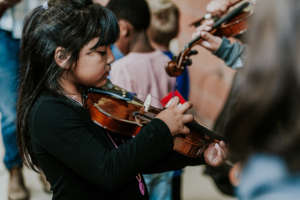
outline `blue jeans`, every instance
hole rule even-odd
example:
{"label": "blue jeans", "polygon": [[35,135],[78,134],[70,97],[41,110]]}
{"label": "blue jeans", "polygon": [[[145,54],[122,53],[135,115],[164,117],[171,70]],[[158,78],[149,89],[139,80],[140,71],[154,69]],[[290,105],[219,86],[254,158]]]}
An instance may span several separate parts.
{"label": "blue jeans", "polygon": [[151,174],[143,174],[144,179],[149,193],[149,200],[171,200],[172,198],[172,180],[174,173],[174,171],[169,171],[167,172]]}
{"label": "blue jeans", "polygon": [[2,131],[1,129],[5,149],[4,162],[5,165],[8,170],[16,166],[21,166],[22,164],[17,145],[16,130],[16,107],[18,78],[19,60],[19,50],[20,40],[14,39],[11,36],[10,32],[5,31],[0,29],[0,95],[1,93],[0,102],[1,124]]}

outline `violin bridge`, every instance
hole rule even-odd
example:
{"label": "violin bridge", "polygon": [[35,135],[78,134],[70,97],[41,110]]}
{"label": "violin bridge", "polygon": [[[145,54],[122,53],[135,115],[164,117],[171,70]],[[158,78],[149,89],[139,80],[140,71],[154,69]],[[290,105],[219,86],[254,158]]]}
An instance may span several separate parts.
{"label": "violin bridge", "polygon": [[144,102],[144,111],[147,112],[148,112],[151,104],[151,100],[152,98],[151,94],[148,94]]}

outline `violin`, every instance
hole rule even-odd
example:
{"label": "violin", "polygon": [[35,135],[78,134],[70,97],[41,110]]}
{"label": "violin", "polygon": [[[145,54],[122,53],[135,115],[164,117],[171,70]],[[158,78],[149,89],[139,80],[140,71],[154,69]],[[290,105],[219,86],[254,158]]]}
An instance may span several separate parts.
{"label": "violin", "polygon": [[[242,33],[246,31],[248,27],[247,20],[253,13],[253,7],[251,3],[247,1],[243,1],[234,5],[234,7],[228,11],[229,12],[220,18],[214,18],[215,21],[210,32],[212,34],[218,36],[233,37]],[[184,49],[180,52],[178,56],[173,58],[168,64],[166,68],[167,75],[174,77],[178,76],[182,74],[186,66],[191,63],[186,61],[188,61],[190,56],[195,54],[192,49],[194,47],[198,44],[202,42],[201,36],[198,36],[185,45]],[[197,26],[201,25],[202,22],[207,19],[207,15],[201,19],[197,21],[192,23],[192,25]]]}
{"label": "violin", "polygon": [[[85,106],[89,110],[92,121],[98,125],[114,133],[126,136],[133,137],[137,135],[142,127],[151,121],[156,115],[162,111],[162,109],[156,108],[150,105],[146,107],[144,102],[140,100],[133,94],[119,87],[114,85],[109,82],[107,85],[101,88],[89,88],[86,97]],[[186,156],[195,158],[200,156],[210,143],[217,142],[226,139],[194,121],[186,124],[190,129],[190,134],[177,136],[174,139],[174,150]]]}

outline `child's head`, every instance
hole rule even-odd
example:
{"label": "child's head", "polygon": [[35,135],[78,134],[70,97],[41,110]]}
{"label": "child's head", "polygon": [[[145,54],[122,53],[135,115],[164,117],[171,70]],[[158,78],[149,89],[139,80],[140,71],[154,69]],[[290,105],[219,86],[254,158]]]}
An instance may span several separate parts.
{"label": "child's head", "polygon": [[111,11],[97,4],[92,4],[91,1],[72,1],[67,4],[55,2],[57,1],[50,1],[48,6],[38,7],[26,18],[23,31],[21,51],[21,62],[22,68],[21,78],[26,78],[21,83],[21,87],[26,86],[29,80],[35,86],[37,90],[44,88],[55,91],[60,90],[59,80],[65,71],[73,71],[80,57],[80,53],[84,46],[93,40],[97,40],[92,48],[95,50],[102,46],[107,46],[115,42],[118,37],[119,30],[116,18]]}
{"label": "child's head", "polygon": [[253,20],[250,24],[248,34],[248,38],[249,52],[246,66],[242,71],[238,72],[238,76],[234,84],[237,84],[238,90],[238,105],[227,126],[225,132],[230,142],[230,147],[232,151],[237,157],[245,160],[250,155],[257,152],[268,153],[282,156],[287,162],[290,167],[300,169],[299,155],[300,151],[300,128],[299,124],[300,116],[299,96],[300,90],[300,61],[299,57],[300,45],[300,4],[299,0],[265,0],[263,1],[258,1]]}
{"label": "child's head", "polygon": [[106,7],[110,9],[115,14],[119,21],[120,20],[124,20],[130,23],[136,31],[144,31],[149,27],[150,21],[150,13],[148,5],[146,1],[144,0],[110,0]]}
{"label": "child's head", "polygon": [[113,11],[118,19],[120,28],[120,37],[116,44],[123,54],[129,53],[129,48],[130,42],[136,40],[136,34],[143,33],[147,30],[150,24],[150,11],[147,2],[144,0],[110,0],[106,7]]}
{"label": "child's head", "polygon": [[178,35],[179,29],[179,15],[180,15],[178,7],[170,0],[147,0],[148,3],[150,8],[151,14],[151,22],[148,33],[152,41],[158,44],[160,44],[168,46],[170,41]]}

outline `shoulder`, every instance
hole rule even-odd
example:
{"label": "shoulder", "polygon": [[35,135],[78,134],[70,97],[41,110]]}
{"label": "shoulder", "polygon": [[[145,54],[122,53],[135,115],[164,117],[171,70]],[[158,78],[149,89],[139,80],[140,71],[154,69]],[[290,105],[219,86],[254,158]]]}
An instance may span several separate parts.
{"label": "shoulder", "polygon": [[72,120],[86,118],[88,113],[85,110],[85,109],[78,105],[76,105],[69,100],[65,97],[58,95],[46,94],[42,94],[37,100],[33,106],[30,113],[29,122],[31,125],[35,125],[47,127],[52,126],[57,126],[63,122],[61,121]]}
{"label": "shoulder", "polygon": [[161,67],[161,66],[165,67],[170,60],[170,59],[167,55],[160,51],[156,51],[152,53],[149,57],[150,62],[152,62],[154,66],[156,66]]}
{"label": "shoulder", "polygon": [[135,58],[132,58],[131,54],[129,54],[117,60],[112,63],[112,69],[114,68],[125,67],[133,63],[133,62]]}

